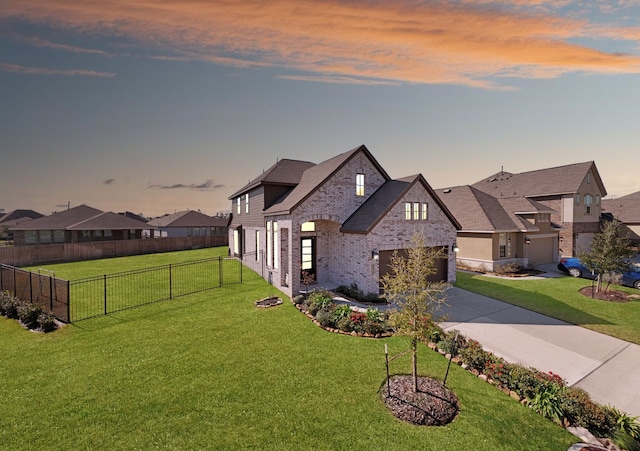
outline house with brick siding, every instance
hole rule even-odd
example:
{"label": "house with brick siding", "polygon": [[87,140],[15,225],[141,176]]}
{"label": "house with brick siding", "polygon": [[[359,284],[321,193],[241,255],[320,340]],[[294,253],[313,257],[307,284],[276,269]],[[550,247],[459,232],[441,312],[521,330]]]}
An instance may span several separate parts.
{"label": "house with brick siding", "polygon": [[33,219],[36,219],[44,216],[44,215],[33,210],[27,209],[18,209],[4,213],[0,213],[0,239],[13,239],[13,233],[10,229]]}
{"label": "house with brick siding", "polygon": [[441,261],[435,279],[455,282],[455,264],[454,247],[459,224],[421,174],[393,180],[364,145],[317,164],[305,161],[285,159],[279,161],[229,197],[232,203],[232,217],[229,227],[229,246],[231,255],[239,258],[286,294],[294,295],[307,288],[302,283],[303,273],[314,279],[314,286],[329,288],[354,284],[365,293],[379,293],[380,278],[389,271],[390,258],[394,251],[402,252],[410,246],[411,237],[417,232],[423,233],[429,246],[445,249],[447,258]]}
{"label": "house with brick siding", "polygon": [[502,170],[471,185],[437,189],[438,195],[461,223],[463,229],[458,232],[459,252],[457,256],[458,261],[472,267],[483,266],[490,270],[512,262],[524,266],[534,266],[557,262],[560,256],[574,256],[582,250],[588,249],[594,234],[598,232],[603,198],[607,193],[594,161],[579,163],[519,173],[510,173]]}

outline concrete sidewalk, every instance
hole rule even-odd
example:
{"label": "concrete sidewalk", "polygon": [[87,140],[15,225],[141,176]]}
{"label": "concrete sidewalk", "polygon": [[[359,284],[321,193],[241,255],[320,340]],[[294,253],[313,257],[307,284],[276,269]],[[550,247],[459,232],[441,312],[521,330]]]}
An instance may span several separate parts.
{"label": "concrete sidewalk", "polygon": [[480,342],[485,349],[512,362],[534,367],[543,372],[551,371],[563,377],[569,385],[575,385],[586,390],[597,403],[612,405],[633,416],[640,416],[640,346],[486,297],[454,287],[448,290],[449,305],[440,312],[447,316],[441,325],[446,330],[458,330],[463,334]]}

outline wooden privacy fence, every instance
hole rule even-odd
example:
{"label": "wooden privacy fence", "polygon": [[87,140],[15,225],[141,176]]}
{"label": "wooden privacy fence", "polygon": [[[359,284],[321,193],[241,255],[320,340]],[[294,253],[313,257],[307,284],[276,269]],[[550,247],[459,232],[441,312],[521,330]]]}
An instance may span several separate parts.
{"label": "wooden privacy fence", "polygon": [[89,260],[94,259],[166,252],[191,249],[224,246],[228,244],[226,235],[222,236],[215,236],[149,238],[145,239],[100,241],[81,243],[68,243],[7,247],[0,248],[0,263],[15,266],[29,266],[40,264]]}
{"label": "wooden privacy fence", "polygon": [[45,310],[53,312],[54,316],[60,320],[66,322],[70,322],[69,281],[57,278],[50,274],[44,273],[27,271],[8,265],[0,264],[0,290],[13,292],[16,297],[22,300],[41,305]]}

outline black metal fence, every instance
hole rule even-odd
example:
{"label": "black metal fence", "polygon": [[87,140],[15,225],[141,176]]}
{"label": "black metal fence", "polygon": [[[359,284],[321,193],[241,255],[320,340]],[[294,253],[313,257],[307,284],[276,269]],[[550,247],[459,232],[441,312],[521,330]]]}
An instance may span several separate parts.
{"label": "black metal fence", "polygon": [[59,279],[50,274],[45,270],[40,270],[37,272],[26,271],[9,265],[0,264],[0,290],[6,290],[12,292],[19,299],[40,305],[47,310],[52,312],[60,320],[66,322],[70,322],[69,281]]}
{"label": "black metal fence", "polygon": [[70,321],[77,321],[160,301],[221,287],[226,285],[243,283],[243,266],[241,261],[233,258],[214,257],[201,260],[160,266],[75,280],[69,283],[70,311]]}

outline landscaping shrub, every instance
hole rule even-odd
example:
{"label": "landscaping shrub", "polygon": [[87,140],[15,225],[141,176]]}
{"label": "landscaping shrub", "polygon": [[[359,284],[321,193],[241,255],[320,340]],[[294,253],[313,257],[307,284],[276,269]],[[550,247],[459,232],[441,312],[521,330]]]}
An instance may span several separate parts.
{"label": "landscaping shrub", "polygon": [[337,321],[337,328],[341,330],[346,332],[350,332],[354,330],[354,325],[349,315],[348,317],[344,317]]}
{"label": "landscaping shrub", "polygon": [[465,342],[465,337],[456,330],[452,330],[445,333],[440,334],[440,339],[437,343],[437,347],[442,350],[449,354],[452,354],[453,356],[458,355],[460,348],[464,346]]}
{"label": "landscaping shrub", "polygon": [[57,329],[57,325],[55,321],[55,317],[52,312],[42,312],[38,317],[38,323],[43,332],[49,332],[53,331]]}
{"label": "landscaping shrub", "polygon": [[316,319],[321,326],[328,328],[332,328],[336,326],[334,314],[334,309],[330,307],[334,304],[332,304],[328,307],[325,307],[319,310],[318,311],[315,316]]}
{"label": "landscaping shrub", "polygon": [[469,367],[481,373],[483,372],[486,366],[491,360],[490,353],[484,350],[478,341],[471,339],[467,339],[465,346],[460,350],[459,354],[463,362]]}
{"label": "landscaping shrub", "polygon": [[337,306],[333,312],[334,314],[334,319],[336,323],[338,323],[344,318],[349,318],[352,312],[352,311],[349,305],[344,304],[344,305]]}
{"label": "landscaping shrub", "polygon": [[383,303],[387,301],[384,298],[375,293],[368,293],[366,295],[363,291],[358,288],[357,284],[353,283],[349,286],[341,285],[334,290],[339,293],[340,293],[349,298],[358,301],[368,303]]}
{"label": "landscaping shrub", "polygon": [[[420,319],[421,322],[420,329],[426,332],[422,339],[428,342],[437,343],[445,337],[445,333],[441,327],[436,323],[430,315],[426,315]],[[464,341],[464,336],[459,335],[459,341],[460,339],[462,344]]]}
{"label": "landscaping shrub", "polygon": [[38,319],[41,313],[43,313],[43,308],[39,304],[28,303],[24,303],[20,303],[17,308],[18,317],[23,324],[30,329],[34,329],[38,327]]}
{"label": "landscaping shrub", "polygon": [[510,387],[511,377],[510,375],[513,365],[508,363],[501,358],[494,355],[486,365],[484,373],[492,379],[499,385],[507,388],[512,390],[514,389]]}
{"label": "landscaping shrub", "polygon": [[311,293],[308,298],[305,302],[308,306],[309,313],[315,316],[318,311],[332,304],[333,295],[329,291],[325,290],[316,290]]}
{"label": "landscaping shrub", "polygon": [[10,293],[5,291],[6,292],[2,292],[2,296],[0,298],[0,309],[3,315],[9,318],[14,319],[18,319],[18,307],[21,303],[21,301]]}
{"label": "landscaping shrub", "polygon": [[515,274],[519,272],[521,268],[520,268],[519,264],[515,262],[510,262],[512,263],[507,263],[499,265],[495,265],[494,268],[494,273],[502,275]]}
{"label": "landscaping shrub", "polygon": [[369,307],[365,313],[366,317],[363,327],[365,333],[374,335],[379,334],[387,330],[386,319],[386,315],[379,310],[375,308]]}
{"label": "landscaping shrub", "polygon": [[292,300],[295,305],[299,305],[304,303],[305,299],[305,296],[303,295],[297,295]]}
{"label": "landscaping shrub", "polygon": [[529,407],[546,418],[550,419],[556,422],[560,423],[563,417],[562,404],[562,393],[566,387],[553,384],[551,384],[538,391],[529,401]]}

